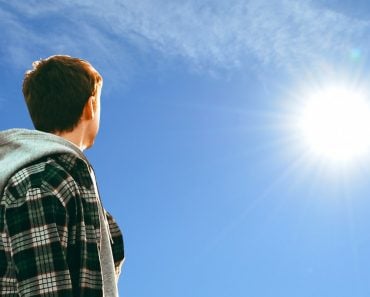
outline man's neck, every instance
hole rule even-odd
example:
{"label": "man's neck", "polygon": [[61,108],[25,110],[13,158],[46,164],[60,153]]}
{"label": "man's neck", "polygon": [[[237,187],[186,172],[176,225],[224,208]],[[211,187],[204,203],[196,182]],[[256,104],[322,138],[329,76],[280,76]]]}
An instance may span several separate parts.
{"label": "man's neck", "polygon": [[59,132],[53,133],[61,137],[70,142],[80,149],[82,151],[84,151],[87,147],[87,145],[85,143],[85,139],[83,131],[84,131],[81,127],[77,126],[75,129],[69,132]]}

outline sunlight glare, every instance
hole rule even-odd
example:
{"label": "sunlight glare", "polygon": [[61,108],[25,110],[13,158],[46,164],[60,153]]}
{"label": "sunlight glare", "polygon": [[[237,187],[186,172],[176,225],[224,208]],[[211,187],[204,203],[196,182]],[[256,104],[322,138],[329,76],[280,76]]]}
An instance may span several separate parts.
{"label": "sunlight glare", "polygon": [[311,151],[314,154],[331,161],[350,161],[364,155],[369,152],[370,146],[370,106],[363,94],[346,88],[338,87],[334,86],[323,89],[308,97],[303,108],[299,124],[300,129],[303,134],[303,138]]}

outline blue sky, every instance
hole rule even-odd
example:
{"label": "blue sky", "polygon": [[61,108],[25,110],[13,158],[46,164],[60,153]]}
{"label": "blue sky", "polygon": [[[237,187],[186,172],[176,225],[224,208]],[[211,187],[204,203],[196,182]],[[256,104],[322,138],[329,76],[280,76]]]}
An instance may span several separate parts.
{"label": "blue sky", "polygon": [[33,61],[54,54],[68,54],[89,60],[104,77],[101,129],[94,147],[86,152],[95,167],[105,207],[115,216],[125,233],[127,260],[119,285],[122,296],[192,296],[237,296],[361,297],[370,295],[370,242],[369,161],[365,158],[349,168],[330,165],[310,157],[291,124],[306,93],[330,83],[366,87],[369,82],[370,5],[365,1],[304,0],[156,1],[65,1],[0,1],[0,23],[2,34],[0,45],[1,86],[0,91],[0,129],[19,127],[32,128],[21,92],[23,75]]}

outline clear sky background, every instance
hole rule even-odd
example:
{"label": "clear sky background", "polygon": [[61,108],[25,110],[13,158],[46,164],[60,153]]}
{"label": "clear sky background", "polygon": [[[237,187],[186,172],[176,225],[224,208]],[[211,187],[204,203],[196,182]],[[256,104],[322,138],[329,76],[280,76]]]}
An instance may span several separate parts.
{"label": "clear sky background", "polygon": [[88,59],[104,77],[101,128],[94,147],[86,152],[96,171],[104,205],[116,218],[125,233],[127,259],[119,284],[121,296],[230,297],[258,296],[265,297],[370,297],[370,160],[367,156],[346,166],[330,163],[312,156],[293,124],[308,93],[329,84],[370,88],[370,5],[368,1],[305,0],[153,1],[146,0],[62,1],[17,1],[0,1],[0,130],[17,127],[33,128],[20,92],[23,76],[34,60],[56,54],[66,54]]}

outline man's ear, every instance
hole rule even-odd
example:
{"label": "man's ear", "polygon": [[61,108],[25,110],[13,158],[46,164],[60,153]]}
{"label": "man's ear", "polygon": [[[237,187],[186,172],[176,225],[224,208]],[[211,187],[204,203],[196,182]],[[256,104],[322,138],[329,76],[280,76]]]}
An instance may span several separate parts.
{"label": "man's ear", "polygon": [[90,120],[94,119],[96,111],[96,100],[94,96],[90,96],[85,105],[83,109],[82,118],[85,120]]}

